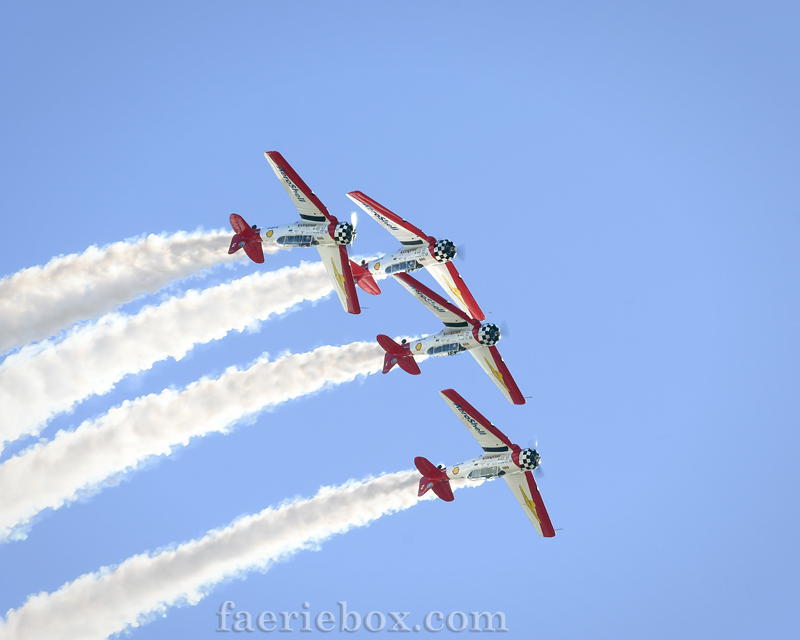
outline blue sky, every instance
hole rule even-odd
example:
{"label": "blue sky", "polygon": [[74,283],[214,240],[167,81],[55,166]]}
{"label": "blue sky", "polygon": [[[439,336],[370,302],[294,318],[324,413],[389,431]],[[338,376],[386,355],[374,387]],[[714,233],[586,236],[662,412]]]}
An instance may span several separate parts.
{"label": "blue sky", "polygon": [[[231,211],[263,226],[292,222],[297,214],[261,154],[278,149],[335,215],[347,218],[354,207],[344,194],[357,188],[433,235],[466,248],[457,265],[488,318],[511,329],[498,345],[529,404],[510,406],[467,356],[424,362],[421,377],[379,374],[287,403],[240,424],[228,435],[209,435],[122,478],[118,485],[36,519],[26,540],[0,545],[0,613],[22,606],[26,598],[131,556],[195,538],[240,516],[350,479],[410,468],[416,454],[451,465],[480,452],[436,392],[452,386],[523,447],[537,438],[546,470],[540,486],[558,536],[540,540],[502,482],[457,493],[454,503],[429,502],[349,532],[260,573],[219,585],[198,605],[179,608],[132,632],[134,638],[215,637],[216,611],[225,599],[250,612],[335,609],[339,599],[358,611],[505,611],[511,637],[606,638],[796,637],[798,580],[798,391],[799,90],[798,8],[790,3],[484,3],[125,3],[6,3],[0,11],[2,231],[1,275],[140,234],[226,227]],[[433,333],[437,322],[398,285],[387,281],[379,298],[362,295],[363,314],[347,316],[332,297],[262,323],[261,328],[198,347],[181,361],[165,361],[53,420],[41,435],[48,439],[129,399],[248,365],[265,351],[273,356],[388,335]],[[315,251],[292,250],[255,265],[213,269],[122,306],[128,314],[182,292],[317,258]],[[395,251],[392,237],[362,214],[355,253]],[[35,442],[31,438],[7,446],[0,463]]]}

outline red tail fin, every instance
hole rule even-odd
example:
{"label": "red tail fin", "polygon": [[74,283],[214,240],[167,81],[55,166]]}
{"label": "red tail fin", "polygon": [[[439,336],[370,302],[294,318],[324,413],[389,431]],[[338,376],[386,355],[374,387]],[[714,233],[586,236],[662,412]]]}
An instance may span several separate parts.
{"label": "red tail fin", "polygon": [[382,334],[377,336],[377,340],[380,346],[387,352],[384,359],[383,374],[387,373],[397,364],[403,370],[412,375],[419,375],[421,371],[413,356],[410,352],[410,345],[406,344],[400,345],[387,336]]}
{"label": "red tail fin", "polygon": [[233,254],[246,245],[246,242],[244,238],[238,234],[235,234],[232,239],[229,249],[228,254]]}
{"label": "red tail fin", "polygon": [[356,284],[366,292],[372,295],[378,295],[382,292],[376,282],[368,270],[351,260],[350,261],[351,270]]}
{"label": "red tail fin", "polygon": [[418,495],[421,497],[431,488],[437,496],[443,500],[449,502],[454,500],[454,496],[446,472],[442,469],[437,468],[424,457],[416,457],[414,461],[415,465],[422,475],[419,485]]}
{"label": "red tail fin", "polygon": [[250,259],[259,264],[264,263],[264,256],[262,246],[262,240],[260,234],[260,229],[249,227],[242,217],[237,214],[230,214],[230,223],[235,232],[228,253],[232,254],[243,248]]}

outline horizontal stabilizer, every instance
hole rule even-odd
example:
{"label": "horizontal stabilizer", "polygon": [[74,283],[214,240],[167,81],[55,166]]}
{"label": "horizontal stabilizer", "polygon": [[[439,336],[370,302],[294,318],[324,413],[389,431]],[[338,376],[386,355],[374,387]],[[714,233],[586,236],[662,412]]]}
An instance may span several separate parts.
{"label": "horizontal stabilizer", "polygon": [[454,496],[450,484],[449,480],[444,470],[437,468],[424,457],[416,457],[414,461],[415,465],[422,475],[419,485],[418,496],[423,496],[428,490],[432,489],[437,496],[443,500],[449,502],[454,500]]}
{"label": "horizontal stabilizer", "polygon": [[243,248],[250,259],[259,264],[264,263],[264,256],[262,246],[262,240],[260,234],[260,229],[249,226],[242,217],[237,214],[231,214],[229,219],[232,227],[235,232],[230,245],[228,253],[232,254]]}
{"label": "horizontal stabilizer", "polygon": [[394,355],[401,356],[406,354],[406,349],[387,336],[380,333],[377,337],[377,342],[386,352]]}
{"label": "horizontal stabilizer", "polygon": [[410,348],[408,344],[400,345],[387,336],[382,334],[377,336],[377,342],[386,351],[382,373],[388,373],[396,364],[403,370],[412,375],[419,375],[421,371],[413,356],[410,352]]}
{"label": "horizontal stabilizer", "polygon": [[260,241],[248,243],[244,246],[244,249],[249,258],[254,262],[260,264],[264,263],[265,258],[264,257],[262,245]]}
{"label": "horizontal stabilizer", "polygon": [[351,269],[356,285],[366,292],[372,295],[379,295],[381,291],[378,285],[368,270],[351,260],[350,263]]}

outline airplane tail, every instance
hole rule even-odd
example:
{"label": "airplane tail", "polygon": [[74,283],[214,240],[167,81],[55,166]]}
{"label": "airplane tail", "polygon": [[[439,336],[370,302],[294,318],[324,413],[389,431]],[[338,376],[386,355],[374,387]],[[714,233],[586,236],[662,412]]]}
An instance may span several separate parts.
{"label": "airplane tail", "polygon": [[356,284],[366,292],[372,295],[378,295],[382,292],[373,277],[368,270],[351,260],[350,261],[351,270]]}
{"label": "airplane tail", "polygon": [[413,356],[410,352],[410,344],[406,344],[400,345],[387,336],[382,334],[377,336],[377,342],[386,352],[384,360],[383,373],[388,373],[396,364],[403,370],[412,375],[419,375],[421,371]]}
{"label": "airplane tail", "polygon": [[262,240],[260,234],[260,229],[249,226],[242,217],[237,214],[230,214],[230,222],[235,234],[232,239],[228,253],[232,254],[243,248],[250,259],[259,264],[264,263],[264,256],[262,246]]}
{"label": "airplane tail", "polygon": [[445,471],[435,466],[424,457],[416,457],[414,461],[418,470],[422,475],[419,485],[418,496],[423,496],[428,490],[432,489],[437,496],[443,500],[449,502],[455,500],[450,483]]}

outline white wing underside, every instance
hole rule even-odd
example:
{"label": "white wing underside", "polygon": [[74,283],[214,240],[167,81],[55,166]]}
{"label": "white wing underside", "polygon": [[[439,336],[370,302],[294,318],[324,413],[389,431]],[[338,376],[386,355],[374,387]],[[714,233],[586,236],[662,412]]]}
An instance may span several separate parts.
{"label": "white wing underside", "polygon": [[275,152],[266,152],[265,156],[274,172],[300,214],[302,220],[317,222],[330,222],[331,218],[326,208],[316,196],[279,153]]}
{"label": "white wing underside", "polygon": [[338,296],[345,311],[348,311],[347,298],[344,288],[344,275],[345,271],[343,268],[340,249],[338,245],[316,245],[324,266],[333,285],[333,289]]}
{"label": "white wing underside", "polygon": [[[527,470],[526,472],[507,475],[502,476],[506,482],[528,518],[535,528],[540,536],[543,536],[542,525],[540,521],[536,504],[542,504],[541,498],[538,494],[538,488],[535,495],[531,496],[532,491],[531,484],[535,487],[535,483],[529,483],[527,476],[533,472]],[[549,516],[545,516],[549,520]]]}
{"label": "white wing underside", "polygon": [[388,231],[402,244],[407,247],[414,246],[425,246],[428,242],[427,237],[418,229],[361,192],[351,192],[346,195],[372,218]]}
{"label": "white wing underside", "polygon": [[489,347],[485,346],[479,346],[469,350],[469,352],[476,360],[492,381],[508,400],[513,403],[514,401],[509,390],[504,381],[504,375],[496,364],[492,353]]}
{"label": "white wing underside", "polygon": [[467,429],[476,439],[485,452],[504,452],[510,449],[508,438],[468,403],[452,390],[446,390],[439,393],[447,404]]}
{"label": "white wing underside", "polygon": [[398,274],[394,276],[396,280],[427,308],[447,327],[459,327],[463,328],[469,326],[469,322],[455,311],[460,311],[455,305],[445,300],[438,295],[432,292],[423,285],[407,274]]}
{"label": "white wing underside", "polygon": [[472,313],[463,298],[461,289],[458,284],[453,278],[448,269],[447,264],[443,263],[437,263],[437,264],[426,267],[433,277],[453,301],[457,305],[466,313]]}

